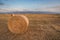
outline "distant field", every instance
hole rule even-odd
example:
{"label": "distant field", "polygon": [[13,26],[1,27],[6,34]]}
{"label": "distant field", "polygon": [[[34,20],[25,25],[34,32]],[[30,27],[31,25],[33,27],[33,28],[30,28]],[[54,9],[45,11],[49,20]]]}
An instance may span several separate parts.
{"label": "distant field", "polygon": [[[60,40],[60,14],[22,14],[28,17],[30,23],[28,29],[26,33],[22,34],[17,34],[19,35],[11,33],[8,29],[7,26],[8,19],[11,17],[11,14],[0,14],[0,40]],[[20,14],[14,14],[17,15],[22,15]]]}

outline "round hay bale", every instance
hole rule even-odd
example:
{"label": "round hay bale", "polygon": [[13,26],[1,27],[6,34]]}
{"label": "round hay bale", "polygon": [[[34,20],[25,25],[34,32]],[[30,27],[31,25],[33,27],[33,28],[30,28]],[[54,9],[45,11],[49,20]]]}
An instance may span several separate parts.
{"label": "round hay bale", "polygon": [[15,16],[12,16],[8,21],[8,28],[12,33],[21,34],[25,32],[26,32],[26,31],[28,27],[29,22],[26,16],[22,15],[17,16],[19,15]]}

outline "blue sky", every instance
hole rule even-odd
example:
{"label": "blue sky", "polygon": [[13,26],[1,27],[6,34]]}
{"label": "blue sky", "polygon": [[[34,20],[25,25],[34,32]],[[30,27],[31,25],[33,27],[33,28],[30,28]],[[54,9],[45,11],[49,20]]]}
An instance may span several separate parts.
{"label": "blue sky", "polygon": [[[46,8],[44,9],[49,8],[50,8],[58,6],[60,7],[60,0],[2,0],[3,4],[4,2],[4,5],[0,5],[0,8],[14,8],[12,9],[16,8],[29,9],[39,9],[39,10],[43,8]],[[1,1],[0,1],[0,2],[1,2]]]}

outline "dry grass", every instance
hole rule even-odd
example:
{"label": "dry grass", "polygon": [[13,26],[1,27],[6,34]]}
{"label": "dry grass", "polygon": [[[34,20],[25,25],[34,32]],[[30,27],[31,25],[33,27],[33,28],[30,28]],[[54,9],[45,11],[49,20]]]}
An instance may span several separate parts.
{"label": "dry grass", "polygon": [[[54,14],[56,15],[50,14],[52,15],[44,14],[23,14],[26,15],[28,17],[30,22],[28,30],[26,33],[17,35],[10,32],[7,27],[8,27],[7,24],[8,21],[7,20],[9,19],[10,15],[11,14],[7,15],[9,17],[6,17],[2,15],[0,18],[0,40],[60,40],[60,15]],[[20,14],[15,14],[18,15]],[[2,19],[2,17],[3,17],[3,18]]]}

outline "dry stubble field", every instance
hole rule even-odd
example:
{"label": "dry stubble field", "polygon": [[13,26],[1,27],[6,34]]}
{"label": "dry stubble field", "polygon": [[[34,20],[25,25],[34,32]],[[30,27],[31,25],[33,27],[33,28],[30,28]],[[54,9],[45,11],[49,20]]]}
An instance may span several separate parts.
{"label": "dry stubble field", "polygon": [[[7,27],[9,27],[7,25],[8,19],[12,16],[9,14],[0,14],[0,40],[60,40],[60,15],[56,14],[22,14],[28,17],[30,24],[29,22],[29,26],[27,32],[23,34],[14,34],[9,31]],[[16,15],[18,15],[17,13]],[[19,15],[21,15],[20,13]]]}

